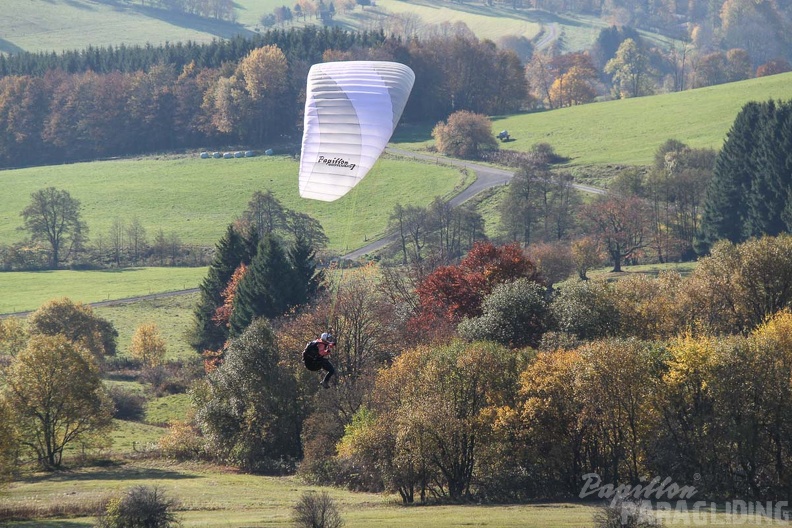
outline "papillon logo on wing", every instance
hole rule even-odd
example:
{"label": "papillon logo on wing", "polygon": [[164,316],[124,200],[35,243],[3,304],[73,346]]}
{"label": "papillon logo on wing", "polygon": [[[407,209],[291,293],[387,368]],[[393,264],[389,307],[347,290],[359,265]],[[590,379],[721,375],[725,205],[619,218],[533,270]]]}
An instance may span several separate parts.
{"label": "papillon logo on wing", "polygon": [[346,160],[340,157],[327,158],[321,154],[318,158],[317,162],[325,164],[325,165],[343,168],[347,168],[350,170],[354,170],[357,164],[353,164]]}

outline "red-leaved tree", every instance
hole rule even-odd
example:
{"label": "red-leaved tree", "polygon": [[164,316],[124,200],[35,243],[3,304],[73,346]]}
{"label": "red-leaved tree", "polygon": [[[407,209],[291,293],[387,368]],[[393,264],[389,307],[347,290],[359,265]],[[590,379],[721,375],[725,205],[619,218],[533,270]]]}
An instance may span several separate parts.
{"label": "red-leaved tree", "polygon": [[417,312],[410,322],[410,329],[429,340],[443,340],[453,335],[458,324],[464,317],[473,317],[481,315],[481,302],[491,292],[495,285],[524,277],[536,281],[540,280],[536,267],[526,256],[517,242],[497,247],[488,242],[480,242],[475,245],[464,259],[457,265],[445,266],[438,268],[424,279],[417,289],[419,307]]}

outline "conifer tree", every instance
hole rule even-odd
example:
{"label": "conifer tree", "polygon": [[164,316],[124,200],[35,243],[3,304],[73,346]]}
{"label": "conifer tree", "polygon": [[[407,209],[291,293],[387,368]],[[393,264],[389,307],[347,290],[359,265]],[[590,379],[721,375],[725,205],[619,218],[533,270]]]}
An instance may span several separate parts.
{"label": "conifer tree", "polygon": [[759,103],[751,102],[746,105],[738,115],[716,160],[714,173],[707,194],[702,222],[702,235],[697,244],[697,252],[706,253],[714,242],[721,239],[727,239],[734,242],[739,242],[745,238],[744,225],[748,215],[746,196],[750,189],[753,169],[751,165],[751,154],[753,150],[753,141],[761,112]]}
{"label": "conifer tree", "polygon": [[309,302],[318,292],[324,277],[322,270],[317,272],[315,258],[316,254],[315,250],[306,237],[298,233],[294,244],[289,251],[289,258],[295,271],[297,280],[296,284],[295,299],[300,305]]}
{"label": "conifer tree", "polygon": [[291,307],[298,304],[297,293],[298,276],[283,247],[274,235],[268,234],[262,238],[255,256],[251,262],[250,267],[240,282],[234,299],[233,310],[230,320],[230,337],[239,336],[256,317],[274,318],[284,314]]}
{"label": "conifer tree", "polygon": [[208,274],[200,286],[200,299],[194,313],[195,323],[191,340],[191,345],[199,352],[219,349],[228,338],[228,329],[216,323],[213,319],[216,309],[224,303],[222,293],[231,279],[235,270],[243,263],[249,263],[251,256],[247,242],[237,231],[233,225],[229,225],[224,235],[217,244],[213,261],[209,268]]}

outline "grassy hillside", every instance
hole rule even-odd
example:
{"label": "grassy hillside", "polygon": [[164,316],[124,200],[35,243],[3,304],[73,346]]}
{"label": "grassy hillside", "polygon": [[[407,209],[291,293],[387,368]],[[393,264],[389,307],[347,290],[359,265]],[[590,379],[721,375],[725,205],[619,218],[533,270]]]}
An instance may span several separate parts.
{"label": "grassy hillside", "polygon": [[81,49],[90,44],[96,46],[151,43],[157,45],[167,42],[184,41],[209,42],[215,38],[226,38],[249,31],[240,25],[184,15],[177,15],[135,4],[105,3],[87,0],[3,0],[0,21],[0,52],[61,50],[70,49]]}
{"label": "grassy hillside", "polygon": [[33,310],[52,298],[68,297],[75,301],[87,303],[119,299],[156,293],[196,288],[206,274],[206,268],[130,268],[118,270],[86,271],[73,271],[65,270],[53,271],[0,273],[0,314]]}
{"label": "grassy hillside", "polygon": [[[102,46],[125,44],[158,44],[180,41],[208,42],[215,38],[226,38],[259,30],[262,16],[283,5],[294,5],[280,0],[238,0],[235,4],[236,22],[225,22],[187,15],[181,15],[140,5],[139,1],[129,2],[105,3],[89,0],[3,0],[3,15],[0,19],[0,52],[39,51],[81,49],[89,45]],[[340,8],[334,20],[335,25],[352,30],[385,28],[386,32],[399,29],[394,17],[406,13],[418,14],[423,25],[463,22],[479,37],[496,40],[508,34],[534,39],[544,28],[544,45],[562,37],[566,49],[571,51],[589,48],[606,22],[594,17],[571,15],[556,15],[531,9],[515,10],[500,6],[487,7],[479,3],[445,3],[422,0],[379,0],[375,6],[343,12]],[[318,19],[292,20],[293,27],[319,23]],[[665,40],[646,32],[645,37],[655,40]]]}
{"label": "grassy hillside", "polygon": [[[646,165],[651,163],[656,148],[671,137],[697,148],[719,148],[741,107],[749,101],[792,98],[792,72],[779,75],[687,91],[660,95],[590,104],[544,112],[509,116],[495,117],[493,127],[495,131],[507,129],[515,141],[501,144],[501,148],[525,151],[536,143],[545,142],[551,144],[559,154],[570,157],[572,166],[612,164]],[[430,127],[420,130],[406,130],[393,139],[402,147],[423,148],[433,143],[429,136]]]}
{"label": "grassy hillside", "polygon": [[450,196],[472,181],[454,169],[405,160],[383,157],[360,184],[343,198],[329,203],[299,198],[297,184],[298,162],[288,157],[259,157],[228,160],[220,159],[203,160],[194,155],[179,157],[152,157],[0,171],[0,185],[3,189],[3,199],[0,203],[0,245],[24,238],[17,228],[22,225],[21,213],[35,190],[51,186],[66,190],[82,203],[82,215],[90,230],[89,237],[106,236],[116,217],[125,221],[138,217],[151,241],[160,229],[167,233],[176,232],[184,244],[213,247],[228,225],[243,212],[254,192],[271,190],[286,207],[307,213],[321,222],[330,240],[330,249],[341,251],[361,247],[369,240],[383,234],[389,215],[396,204],[428,204],[437,196]]}

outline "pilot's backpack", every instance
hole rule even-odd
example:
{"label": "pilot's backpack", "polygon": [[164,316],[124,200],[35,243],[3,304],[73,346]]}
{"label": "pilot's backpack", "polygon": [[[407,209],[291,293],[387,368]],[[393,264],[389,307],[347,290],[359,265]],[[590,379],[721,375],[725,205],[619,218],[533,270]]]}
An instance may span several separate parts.
{"label": "pilot's backpack", "polygon": [[318,345],[315,341],[311,341],[306,346],[302,354],[302,359],[307,369],[313,371],[321,370],[321,358]]}

